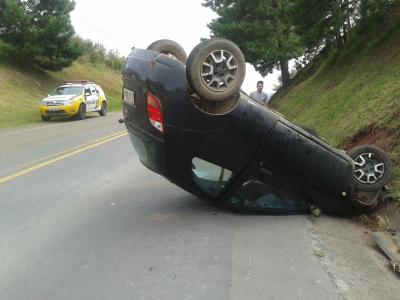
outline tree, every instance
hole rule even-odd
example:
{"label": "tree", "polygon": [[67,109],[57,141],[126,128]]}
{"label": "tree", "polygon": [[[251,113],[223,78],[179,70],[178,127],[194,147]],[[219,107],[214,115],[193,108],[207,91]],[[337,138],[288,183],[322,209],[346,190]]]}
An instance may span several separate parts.
{"label": "tree", "polygon": [[313,48],[317,48],[321,46],[329,46],[334,40],[339,48],[343,47],[350,39],[351,28],[356,23],[355,12],[359,5],[360,0],[294,0],[291,11],[293,18],[293,22],[296,28],[296,33],[301,36],[304,43],[308,49]]}
{"label": "tree", "polygon": [[368,31],[389,17],[390,13],[395,5],[399,5],[400,0],[292,0],[291,14],[296,33],[301,37],[303,42],[310,52],[321,47],[325,47],[329,48],[331,44],[336,44],[339,49],[343,48],[350,40],[355,27],[359,30]]}
{"label": "tree", "polygon": [[69,15],[75,6],[75,2],[68,0],[2,0],[0,6],[0,57],[11,59],[15,61],[50,70],[58,70],[68,66],[80,55],[82,51],[72,38],[74,35],[74,30],[71,24]]}
{"label": "tree", "polygon": [[288,65],[288,61],[301,55],[303,50],[301,44],[300,38],[295,34],[289,10],[291,4],[289,0],[205,0],[203,5],[211,8],[220,16],[208,25],[212,33],[212,37],[223,37],[231,40],[237,44],[245,54],[246,60],[254,66],[263,76],[270,72],[275,68],[281,69],[282,83],[284,87],[290,85],[290,77]]}
{"label": "tree", "polygon": [[392,12],[396,15],[392,17],[398,19],[398,12],[400,4],[400,0],[382,0],[378,1],[374,0],[360,0],[359,10],[361,30],[367,31],[373,27],[378,23],[383,21],[389,17],[391,12]]}

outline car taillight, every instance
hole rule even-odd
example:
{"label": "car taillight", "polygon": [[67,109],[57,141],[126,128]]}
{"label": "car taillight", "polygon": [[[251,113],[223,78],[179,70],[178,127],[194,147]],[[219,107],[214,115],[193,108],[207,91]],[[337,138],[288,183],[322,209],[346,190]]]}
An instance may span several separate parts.
{"label": "car taillight", "polygon": [[164,119],[163,117],[161,104],[159,99],[154,95],[150,92],[147,92],[147,112],[150,123],[158,130],[161,132],[164,132]]}

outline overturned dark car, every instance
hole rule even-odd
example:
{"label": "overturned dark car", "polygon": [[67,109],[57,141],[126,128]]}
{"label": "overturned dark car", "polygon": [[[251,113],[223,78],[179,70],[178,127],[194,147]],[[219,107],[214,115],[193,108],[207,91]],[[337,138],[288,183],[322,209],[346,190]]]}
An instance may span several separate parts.
{"label": "overturned dark car", "polygon": [[381,150],[373,146],[361,146],[346,152],[332,147],[317,137],[313,132],[292,123],[279,114],[253,101],[240,88],[245,76],[245,60],[239,48],[231,42],[223,39],[209,39],[196,46],[187,58],[183,49],[176,43],[169,40],[159,40],[145,49],[133,49],[123,66],[123,117],[132,143],[142,163],[150,169],[162,175],[176,185],[201,198],[208,199],[242,212],[276,214],[292,214],[310,212],[317,214],[321,211],[337,214],[351,214],[369,211],[376,207],[380,195],[390,178],[392,165],[387,155]]}

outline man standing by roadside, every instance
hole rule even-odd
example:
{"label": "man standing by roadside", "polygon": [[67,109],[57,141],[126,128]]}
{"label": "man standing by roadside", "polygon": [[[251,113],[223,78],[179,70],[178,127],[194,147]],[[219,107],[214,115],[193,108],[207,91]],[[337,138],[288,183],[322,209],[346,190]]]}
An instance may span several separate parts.
{"label": "man standing by roadside", "polygon": [[258,81],[257,84],[257,90],[251,93],[250,96],[251,98],[262,105],[267,106],[268,104],[268,97],[266,93],[262,92],[264,84],[263,85],[263,81]]}

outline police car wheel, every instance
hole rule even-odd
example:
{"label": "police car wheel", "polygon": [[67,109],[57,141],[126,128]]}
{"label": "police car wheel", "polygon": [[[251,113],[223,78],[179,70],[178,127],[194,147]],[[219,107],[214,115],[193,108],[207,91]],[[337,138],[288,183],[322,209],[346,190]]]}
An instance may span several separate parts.
{"label": "police car wheel", "polygon": [[104,101],[101,106],[101,110],[99,112],[100,116],[106,116],[107,112],[107,105]]}
{"label": "police car wheel", "polygon": [[86,106],[83,104],[81,104],[78,111],[77,115],[77,119],[80,120],[84,120],[86,117]]}
{"label": "police car wheel", "polygon": [[43,114],[41,117],[42,121],[46,121],[44,122],[49,121],[51,120],[51,117],[49,116],[43,116]]}

